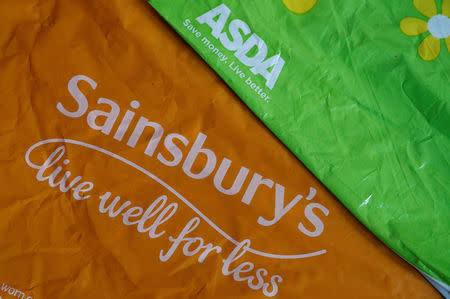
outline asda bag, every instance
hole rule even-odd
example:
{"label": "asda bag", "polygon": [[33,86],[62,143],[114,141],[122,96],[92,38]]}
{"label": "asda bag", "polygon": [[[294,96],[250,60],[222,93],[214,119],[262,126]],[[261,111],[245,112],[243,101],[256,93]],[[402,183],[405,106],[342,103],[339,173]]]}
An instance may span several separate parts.
{"label": "asda bag", "polygon": [[410,263],[447,286],[450,281],[449,235],[450,225],[450,165],[450,108],[449,104],[450,86],[450,4],[450,0],[356,1],[292,0],[232,1],[228,0],[175,1],[152,0],[148,1],[218,73],[253,111],[280,139],[350,210],[361,221],[382,240]]}
{"label": "asda bag", "polygon": [[4,1],[0,3],[0,164],[1,197],[0,203],[0,297],[5,298],[259,298],[273,297],[280,298],[440,298],[433,288],[411,267],[373,237],[248,110],[226,86],[145,2],[139,1]]}

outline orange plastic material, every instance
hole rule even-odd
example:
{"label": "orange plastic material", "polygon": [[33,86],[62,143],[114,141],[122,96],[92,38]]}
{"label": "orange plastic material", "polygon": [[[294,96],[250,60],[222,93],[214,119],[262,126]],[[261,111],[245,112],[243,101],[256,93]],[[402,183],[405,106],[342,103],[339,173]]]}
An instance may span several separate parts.
{"label": "orange plastic material", "polygon": [[[360,224],[253,115],[212,71],[144,1],[33,1],[0,1],[0,183],[0,297],[6,298],[266,298],[439,298],[438,294],[414,269],[383,245]],[[239,171],[243,179],[242,186],[231,187]]]}

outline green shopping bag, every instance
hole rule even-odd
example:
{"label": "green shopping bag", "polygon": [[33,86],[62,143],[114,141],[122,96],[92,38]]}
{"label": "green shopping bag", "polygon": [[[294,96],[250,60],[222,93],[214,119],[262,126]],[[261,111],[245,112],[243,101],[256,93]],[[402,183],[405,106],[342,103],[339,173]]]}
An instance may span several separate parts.
{"label": "green shopping bag", "polygon": [[409,262],[443,284],[450,284],[450,48],[450,0],[357,1],[353,0],[261,0],[257,1],[205,0],[150,0],[149,2],[218,73],[254,112],[331,191],[369,228],[382,240]]}

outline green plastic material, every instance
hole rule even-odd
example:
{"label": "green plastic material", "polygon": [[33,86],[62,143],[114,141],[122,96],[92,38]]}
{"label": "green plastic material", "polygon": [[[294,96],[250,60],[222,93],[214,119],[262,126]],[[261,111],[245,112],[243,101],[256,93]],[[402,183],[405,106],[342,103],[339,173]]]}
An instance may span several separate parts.
{"label": "green plastic material", "polygon": [[351,212],[384,242],[410,263],[444,284],[450,284],[450,39],[450,0],[361,1],[357,0],[260,0],[256,1],[208,0],[149,0],[151,4],[227,83],[256,114],[331,191],[346,205]]}

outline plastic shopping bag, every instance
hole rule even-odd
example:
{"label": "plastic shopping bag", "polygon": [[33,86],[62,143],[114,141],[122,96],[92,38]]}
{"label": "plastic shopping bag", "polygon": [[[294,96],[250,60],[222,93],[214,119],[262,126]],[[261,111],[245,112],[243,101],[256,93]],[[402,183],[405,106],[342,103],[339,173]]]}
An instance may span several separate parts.
{"label": "plastic shopping bag", "polygon": [[198,56],[171,29],[145,1],[31,1],[0,1],[0,183],[0,297],[5,298],[263,298],[275,296],[279,298],[439,298],[438,293],[409,265],[393,253],[366,230],[264,126]]}
{"label": "plastic shopping bag", "polygon": [[362,222],[383,241],[409,262],[444,285],[450,284],[450,164],[450,0],[363,1],[289,0],[234,1],[228,0],[150,0],[149,2],[218,73],[256,114],[288,147],[349,209]]}

